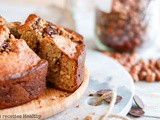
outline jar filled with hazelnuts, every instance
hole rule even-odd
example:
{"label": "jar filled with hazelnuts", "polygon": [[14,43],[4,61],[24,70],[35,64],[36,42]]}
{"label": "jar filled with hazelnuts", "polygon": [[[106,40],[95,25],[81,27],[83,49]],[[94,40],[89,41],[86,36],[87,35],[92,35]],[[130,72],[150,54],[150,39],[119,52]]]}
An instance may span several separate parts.
{"label": "jar filled with hazelnuts", "polygon": [[[157,14],[157,10],[155,13],[155,1],[157,0],[108,0],[112,2],[110,2],[110,9],[106,10],[103,8],[102,10],[100,6],[97,6],[96,11],[96,22],[95,30],[96,34],[95,43],[98,48],[102,50],[114,50],[120,52],[132,52],[140,48],[146,48],[147,45],[151,45],[153,42],[157,28],[156,21],[160,22],[160,21],[156,20],[158,18],[153,14]],[[158,13],[159,15],[159,10]]]}

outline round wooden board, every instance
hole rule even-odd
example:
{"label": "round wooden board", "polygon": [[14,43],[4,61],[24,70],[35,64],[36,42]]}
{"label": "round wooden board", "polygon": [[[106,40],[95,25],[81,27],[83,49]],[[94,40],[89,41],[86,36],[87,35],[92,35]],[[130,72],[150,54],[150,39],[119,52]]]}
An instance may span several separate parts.
{"label": "round wooden board", "polygon": [[30,102],[16,107],[0,110],[0,120],[2,119],[5,120],[18,120],[16,119],[31,120],[44,119],[54,115],[64,110],[77,101],[84,93],[87,88],[89,77],[87,68],[85,68],[85,73],[84,80],[80,87],[73,93],[69,93],[52,88],[47,88],[47,89],[43,95],[39,98]]}

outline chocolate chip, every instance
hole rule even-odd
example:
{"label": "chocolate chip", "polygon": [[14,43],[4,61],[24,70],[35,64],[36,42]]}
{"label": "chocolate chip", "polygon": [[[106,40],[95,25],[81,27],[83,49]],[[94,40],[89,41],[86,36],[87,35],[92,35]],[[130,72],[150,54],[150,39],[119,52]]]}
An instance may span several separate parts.
{"label": "chocolate chip", "polygon": [[105,90],[100,90],[96,92],[98,96],[99,94],[100,96],[106,93],[112,91],[108,89]]}
{"label": "chocolate chip", "polygon": [[60,32],[56,26],[54,24],[50,23],[49,23],[47,27],[44,28],[44,32],[51,36],[52,38],[53,35],[60,34]]}
{"label": "chocolate chip", "polygon": [[139,97],[136,95],[135,94],[133,98],[137,106],[141,108],[142,110],[145,106],[143,102],[140,97]]}
{"label": "chocolate chip", "polygon": [[[115,104],[119,103],[122,99],[122,97],[118,95],[116,99],[116,100]],[[104,100],[109,103],[111,102],[111,97],[109,97]]]}
{"label": "chocolate chip", "polygon": [[46,85],[48,88],[53,88],[55,86],[49,81],[48,82],[47,80]]}
{"label": "chocolate chip", "polygon": [[9,43],[10,40],[8,39],[4,41],[1,45],[0,53],[1,52],[6,51],[7,52],[11,51],[11,47]]}
{"label": "chocolate chip", "polygon": [[144,113],[143,109],[136,107],[132,107],[128,114],[135,117],[139,117],[143,116],[145,112]]}
{"label": "chocolate chip", "polygon": [[40,25],[41,18],[38,18],[32,26],[33,30],[38,29],[40,29],[39,23]]}
{"label": "chocolate chip", "polygon": [[95,96],[93,95],[95,94],[91,93],[87,96]]}
{"label": "chocolate chip", "polygon": [[6,41],[5,39],[5,42],[9,42],[10,40],[11,39],[7,39]]}

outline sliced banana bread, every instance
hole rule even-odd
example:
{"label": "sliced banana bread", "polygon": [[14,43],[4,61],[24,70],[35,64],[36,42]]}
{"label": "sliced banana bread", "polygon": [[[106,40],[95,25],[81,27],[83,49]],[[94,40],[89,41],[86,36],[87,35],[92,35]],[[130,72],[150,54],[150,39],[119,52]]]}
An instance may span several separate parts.
{"label": "sliced banana bread", "polygon": [[84,78],[84,66],[86,53],[84,44],[83,37],[77,33],[71,30],[62,27],[50,22],[48,22],[44,20],[38,16],[34,14],[31,14],[27,19],[24,25],[20,26],[18,30],[19,33],[22,39],[26,40],[27,44],[42,58],[46,59],[48,61],[49,65],[48,71],[47,80],[51,81],[54,85],[56,87],[62,90],[69,91],[67,92],[72,92],[76,90],[82,82]]}

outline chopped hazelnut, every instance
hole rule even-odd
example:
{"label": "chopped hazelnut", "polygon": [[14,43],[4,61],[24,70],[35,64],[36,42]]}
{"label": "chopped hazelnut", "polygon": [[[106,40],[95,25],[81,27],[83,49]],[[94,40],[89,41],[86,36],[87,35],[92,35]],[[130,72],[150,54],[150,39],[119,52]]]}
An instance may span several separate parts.
{"label": "chopped hazelnut", "polygon": [[133,65],[130,70],[131,71],[135,73],[139,73],[141,69],[141,66],[137,64],[138,65]]}

